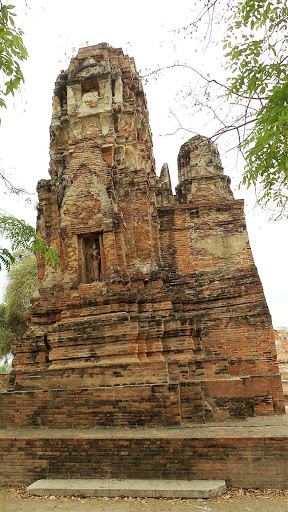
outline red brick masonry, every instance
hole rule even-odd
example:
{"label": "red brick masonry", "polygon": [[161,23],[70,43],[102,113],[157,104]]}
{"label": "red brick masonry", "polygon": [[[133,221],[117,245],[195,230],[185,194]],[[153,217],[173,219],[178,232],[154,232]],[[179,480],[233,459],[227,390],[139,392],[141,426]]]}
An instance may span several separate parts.
{"label": "red brick masonry", "polygon": [[213,413],[217,420],[224,420],[229,416],[233,418],[252,416],[259,406],[262,413],[264,409],[262,403],[265,402],[267,414],[273,414],[273,403],[271,395],[271,389],[278,387],[281,393],[281,384],[279,380],[257,377],[242,379],[217,381],[216,388],[214,382],[191,382],[178,384],[146,386],[132,386],[84,389],[48,390],[8,392],[2,395],[0,405],[1,427],[40,426],[55,428],[84,427],[93,427],[97,425],[121,425],[125,426],[148,425],[174,425],[189,424],[196,421],[205,421],[205,413],[203,414],[202,398],[204,394],[210,397],[218,414]]}
{"label": "red brick masonry", "polygon": [[39,285],[27,318],[28,326],[24,338],[13,343],[14,370],[0,392],[1,426],[51,426],[55,427],[109,425],[180,425],[239,417],[284,414],[284,401],[270,316],[250,247],[243,212],[243,201],[234,199],[215,144],[205,137],[194,137],[181,146],[178,158],[178,185],[173,196],[168,166],[164,164],[159,178],[156,173],[146,99],[134,61],[119,50],[103,44],[82,49],[56,81],[50,135],[50,180],[41,180],[38,185],[39,199],[38,234],[59,253],[60,271],[54,270],[39,261]]}
{"label": "red brick masonry", "polygon": [[190,428],[153,429],[149,428],[126,429],[112,428],[85,430],[52,430],[44,429],[0,430],[0,450],[1,462],[0,485],[29,484],[39,478],[143,478],[194,479],[225,479],[228,485],[247,488],[252,487],[265,488],[287,488],[288,452],[287,421],[284,416],[271,418],[258,419],[258,421],[230,422],[221,427],[216,425],[197,426]]}

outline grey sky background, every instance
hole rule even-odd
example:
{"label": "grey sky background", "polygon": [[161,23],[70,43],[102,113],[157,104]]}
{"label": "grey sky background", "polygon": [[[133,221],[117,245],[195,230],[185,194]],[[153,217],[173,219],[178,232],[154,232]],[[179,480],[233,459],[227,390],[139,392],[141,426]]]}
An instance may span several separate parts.
{"label": "grey sky background", "polygon": [[[7,99],[8,109],[1,111],[2,123],[0,129],[0,167],[17,186],[26,188],[31,194],[32,203],[28,205],[23,198],[4,195],[1,188],[1,208],[35,225],[36,216],[35,205],[37,201],[35,190],[38,179],[49,178],[49,128],[52,108],[51,104],[55,80],[60,71],[67,68],[71,58],[81,46],[106,42],[122,49],[135,59],[137,68],[143,76],[158,67],[188,64],[204,74],[225,81],[225,72],[221,66],[223,53],[221,39],[225,26],[218,26],[213,40],[204,54],[203,36],[206,28],[199,31],[196,38],[191,39],[187,31],[178,34],[178,29],[190,23],[201,5],[201,1],[181,0],[174,2],[145,0],[142,4],[131,0],[100,2],[90,0],[80,3],[73,0],[26,0],[14,0],[17,23],[25,32],[24,38],[30,57],[23,65],[25,83],[15,97]],[[199,77],[190,70],[177,67],[144,80],[144,88],[147,96],[157,169],[159,175],[163,163],[168,162],[174,187],[177,183],[177,155],[181,144],[197,133],[208,136],[213,135],[216,124],[202,113],[196,115],[192,105],[191,90],[196,92],[199,85]],[[288,221],[267,222],[270,215],[254,207],[255,199],[253,191],[237,190],[243,163],[231,149],[231,139],[226,137],[217,141],[225,171],[232,179],[232,189],[236,197],[245,199],[247,224],[251,246],[272,316],[274,327],[288,326],[288,283],[287,260],[288,246],[287,235]],[[4,294],[5,273],[0,271],[0,296]],[[180,123],[192,131],[186,132],[180,128]]]}

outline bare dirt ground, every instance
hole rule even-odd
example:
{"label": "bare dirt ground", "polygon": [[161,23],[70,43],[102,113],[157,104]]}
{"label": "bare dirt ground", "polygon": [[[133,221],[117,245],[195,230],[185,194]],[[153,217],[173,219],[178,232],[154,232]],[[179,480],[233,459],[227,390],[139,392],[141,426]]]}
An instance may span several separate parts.
{"label": "bare dirt ground", "polygon": [[201,500],[166,499],[122,498],[114,498],[110,499],[106,498],[62,497],[34,497],[29,495],[25,492],[25,488],[5,488],[0,491],[0,512],[56,512],[60,511],[67,512],[168,512],[199,512],[203,511],[210,512],[243,512],[247,511],[256,512],[288,512],[288,491],[266,490],[267,491],[252,490],[230,489],[223,495],[219,498],[215,499]]}

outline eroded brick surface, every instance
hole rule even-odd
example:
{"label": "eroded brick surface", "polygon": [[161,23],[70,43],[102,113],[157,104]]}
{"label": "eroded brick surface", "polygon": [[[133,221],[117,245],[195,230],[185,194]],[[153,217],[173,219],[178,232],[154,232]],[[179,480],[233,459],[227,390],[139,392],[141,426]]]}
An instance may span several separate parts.
{"label": "eroded brick surface", "polygon": [[224,479],[228,485],[237,487],[278,488],[287,489],[287,466],[288,440],[286,435],[261,437],[255,433],[243,438],[224,434],[220,437],[204,438],[182,437],[180,428],[179,437],[170,437],[167,433],[167,429],[163,429],[163,437],[155,438],[148,433],[146,438],[120,437],[96,437],[90,436],[54,438],[42,436],[36,437],[23,436],[15,439],[1,437],[0,442],[1,470],[0,485],[9,485],[30,484],[37,479],[54,478],[98,478],[135,479],[140,478],[153,479],[197,479],[202,480]]}
{"label": "eroded brick surface", "polygon": [[287,406],[288,400],[288,333],[287,329],[280,329],[274,331],[275,335],[276,348],[277,352],[277,356],[279,369],[281,376],[282,382],[285,402]]}
{"label": "eroded brick surface", "polygon": [[67,71],[60,74],[56,82],[51,126],[50,165],[51,179],[38,182],[39,205],[38,234],[60,254],[60,273],[39,262],[39,285],[28,316],[28,329],[23,339],[14,345],[14,371],[10,378],[9,392],[1,395],[0,410],[4,425],[52,425],[57,426],[107,424],[147,424],[170,425],[230,417],[284,413],[284,403],[270,316],[249,244],[243,211],[243,201],[234,199],[215,144],[203,137],[195,136],[181,147],[178,158],[179,178],[176,195],[172,194],[168,165],[163,166],[160,177],[156,175],[146,99],[134,62],[120,50],[103,45],[80,49]]}

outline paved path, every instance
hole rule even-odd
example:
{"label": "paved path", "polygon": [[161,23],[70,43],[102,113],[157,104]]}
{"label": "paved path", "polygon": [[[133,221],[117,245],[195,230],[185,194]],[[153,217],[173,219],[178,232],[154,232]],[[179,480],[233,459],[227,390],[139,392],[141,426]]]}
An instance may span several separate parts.
{"label": "paved path", "polygon": [[201,500],[157,499],[115,498],[111,499],[99,498],[82,498],[78,497],[70,498],[56,498],[52,497],[48,498],[30,497],[22,491],[10,489],[3,489],[0,493],[0,512],[7,512],[92,512],[207,512],[288,512],[288,491],[252,491],[247,494],[245,491],[239,490],[229,491],[221,497],[216,499]]}

